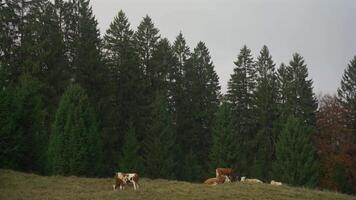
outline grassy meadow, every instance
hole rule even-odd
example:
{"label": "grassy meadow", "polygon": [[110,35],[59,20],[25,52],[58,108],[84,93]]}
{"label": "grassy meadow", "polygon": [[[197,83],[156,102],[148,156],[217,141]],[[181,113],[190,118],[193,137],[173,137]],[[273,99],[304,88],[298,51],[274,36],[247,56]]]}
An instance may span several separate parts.
{"label": "grassy meadow", "polygon": [[337,193],[285,186],[274,186],[267,184],[230,183],[214,186],[210,186],[202,184],[158,179],[154,180],[146,179],[140,179],[141,188],[135,192],[132,186],[128,186],[122,191],[112,191],[113,178],[85,178],[54,176],[48,177],[12,171],[13,170],[0,170],[0,200],[19,200],[23,199],[30,200],[64,199],[69,200],[86,200],[90,199],[95,200],[115,200],[119,199],[124,200],[147,199],[158,200],[183,200],[198,199],[211,200],[222,199],[227,200],[238,199],[245,200],[249,199],[282,200],[312,199],[329,200],[347,200],[356,199],[356,197]]}

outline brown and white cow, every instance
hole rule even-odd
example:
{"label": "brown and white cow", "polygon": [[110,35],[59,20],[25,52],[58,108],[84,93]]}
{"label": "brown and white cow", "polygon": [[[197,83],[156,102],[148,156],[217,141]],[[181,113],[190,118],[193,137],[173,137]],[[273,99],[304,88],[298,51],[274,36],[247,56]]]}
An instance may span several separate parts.
{"label": "brown and white cow", "polygon": [[113,188],[115,191],[118,187],[121,190],[123,190],[125,185],[132,184],[134,188],[134,190],[138,189],[139,185],[138,180],[139,182],[139,175],[136,173],[127,173],[117,172],[114,177],[114,179],[115,185],[114,183]]}
{"label": "brown and white cow", "polygon": [[124,182],[128,184],[133,184],[134,190],[138,189],[140,185],[139,186],[138,180],[139,182],[139,175],[136,173],[126,173],[124,176]]}
{"label": "brown and white cow", "polygon": [[115,172],[114,179],[115,185],[114,183],[113,188],[115,191],[118,187],[121,191],[122,190],[124,189],[124,185],[126,185],[126,181],[124,179],[125,174],[121,172],[117,172],[116,174]]}
{"label": "brown and white cow", "polygon": [[226,182],[231,182],[228,176],[223,175],[221,176],[207,179],[204,183],[209,185],[213,185],[222,184]]}
{"label": "brown and white cow", "polygon": [[234,178],[234,173],[232,168],[216,168],[216,177],[225,176],[226,176],[232,181],[234,181],[235,177]]}

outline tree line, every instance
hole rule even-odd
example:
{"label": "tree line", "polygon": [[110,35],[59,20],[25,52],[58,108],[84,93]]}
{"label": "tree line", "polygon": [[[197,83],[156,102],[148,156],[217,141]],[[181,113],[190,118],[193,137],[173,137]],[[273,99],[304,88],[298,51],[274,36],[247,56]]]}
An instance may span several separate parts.
{"label": "tree line", "polygon": [[197,181],[211,175],[216,167],[233,167],[238,175],[258,178],[264,181],[272,179],[299,186],[320,187],[351,193],[356,192],[356,55],[350,62],[343,76],[337,96],[323,96],[318,101],[313,91],[313,81],[309,79],[307,66],[302,56],[296,52],[287,65],[283,63],[277,68],[267,46],[263,46],[257,58],[253,58],[251,51],[247,46],[242,47],[234,63],[234,70],[229,81],[226,94],[221,94],[219,80],[207,46],[201,41],[191,50],[181,32],[172,43],[161,35],[148,14],[143,18],[137,29],[133,30],[124,12],[119,11],[104,36],[100,37],[98,25],[88,0],[1,0],[0,11],[0,167],[51,175],[110,176],[117,171],[137,171],[145,177]]}

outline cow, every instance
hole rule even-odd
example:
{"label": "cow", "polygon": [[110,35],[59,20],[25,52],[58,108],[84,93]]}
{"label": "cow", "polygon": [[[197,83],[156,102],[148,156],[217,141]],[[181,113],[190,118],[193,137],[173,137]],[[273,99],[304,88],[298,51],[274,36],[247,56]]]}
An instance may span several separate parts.
{"label": "cow", "polygon": [[128,184],[128,183],[133,184],[134,190],[138,189],[140,185],[139,186],[138,180],[139,182],[139,175],[136,173],[128,173],[124,174],[124,179],[123,177],[124,182]]}
{"label": "cow", "polygon": [[271,180],[270,184],[273,185],[280,186],[283,184],[280,182],[276,182],[278,181]]}
{"label": "cow", "polygon": [[219,177],[225,175],[223,176],[228,176],[230,180],[231,181],[233,181],[238,178],[234,176],[234,173],[232,168],[216,168],[216,177]]}
{"label": "cow", "polygon": [[263,183],[261,180],[257,179],[248,179],[245,177],[241,177],[241,182],[257,183]]}
{"label": "cow", "polygon": [[115,172],[114,179],[115,185],[114,183],[113,188],[115,191],[118,187],[121,191],[122,190],[124,189],[124,185],[126,185],[126,183],[124,179],[125,174],[121,172],[117,172],[116,174]]}
{"label": "cow", "polygon": [[222,184],[226,182],[231,182],[231,181],[228,176],[222,175],[221,176],[207,179],[204,183],[209,185],[213,185]]}

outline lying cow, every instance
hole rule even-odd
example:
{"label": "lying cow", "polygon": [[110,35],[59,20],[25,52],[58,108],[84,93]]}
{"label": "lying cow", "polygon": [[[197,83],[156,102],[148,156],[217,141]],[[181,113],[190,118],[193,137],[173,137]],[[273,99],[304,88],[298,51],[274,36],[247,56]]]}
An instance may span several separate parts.
{"label": "lying cow", "polygon": [[115,191],[118,187],[121,190],[123,190],[125,185],[129,184],[133,184],[134,190],[138,189],[139,185],[138,183],[139,179],[139,177],[137,173],[127,173],[117,172],[114,177],[115,183],[113,186],[113,188]]}
{"label": "lying cow", "polygon": [[257,183],[263,183],[261,180],[257,179],[248,179],[245,177],[241,177],[241,182]]}
{"label": "lying cow", "polygon": [[222,175],[221,176],[207,179],[204,183],[209,185],[213,185],[222,184],[226,182],[231,182],[231,181],[228,176]]}
{"label": "lying cow", "polygon": [[278,181],[271,180],[270,184],[273,185],[280,186],[283,184],[280,182],[276,182]]}
{"label": "lying cow", "polygon": [[216,171],[216,177],[223,176],[221,175],[230,176],[234,173],[233,172],[232,168],[217,168]]}

